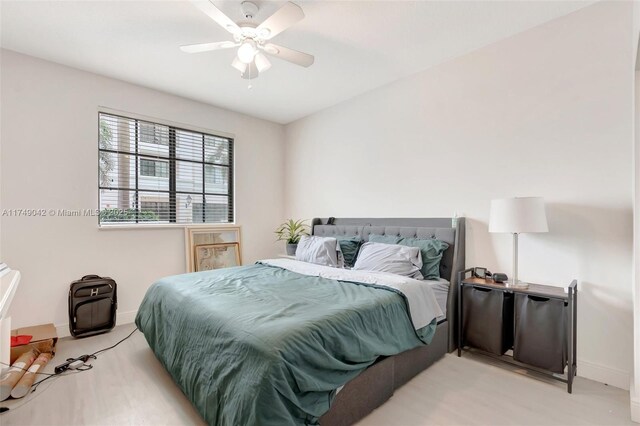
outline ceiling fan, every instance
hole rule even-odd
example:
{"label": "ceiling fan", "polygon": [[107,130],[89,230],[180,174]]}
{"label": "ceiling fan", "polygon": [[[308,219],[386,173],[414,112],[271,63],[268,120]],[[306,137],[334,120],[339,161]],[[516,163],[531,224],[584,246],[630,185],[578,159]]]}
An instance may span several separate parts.
{"label": "ceiling fan", "polygon": [[258,26],[251,21],[258,10],[258,5],[249,1],[241,2],[241,12],[246,20],[236,23],[208,0],[191,0],[194,5],[227,31],[233,35],[233,41],[223,41],[188,45],[179,47],[183,52],[196,53],[239,47],[237,54],[231,65],[239,71],[243,79],[253,79],[271,67],[271,63],[263,53],[273,56],[304,67],[308,67],[314,63],[314,56],[285,47],[271,43],[271,39],[305,17],[301,8],[292,2],[288,2]]}

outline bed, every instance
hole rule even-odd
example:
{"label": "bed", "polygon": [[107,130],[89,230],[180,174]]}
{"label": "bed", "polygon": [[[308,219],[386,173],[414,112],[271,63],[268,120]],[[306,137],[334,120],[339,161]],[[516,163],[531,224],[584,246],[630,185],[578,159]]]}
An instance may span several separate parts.
{"label": "bed", "polygon": [[360,235],[366,242],[370,234],[395,235],[424,238],[438,238],[450,244],[449,248],[445,251],[440,266],[440,277],[449,283],[446,287],[437,284],[436,297],[445,302],[445,315],[438,323],[434,338],[428,346],[423,346],[388,357],[383,357],[348,384],[337,394],[329,411],[320,418],[320,425],[343,426],[351,425],[363,418],[390,398],[396,390],[448,353],[456,350],[457,334],[457,274],[465,268],[465,218],[457,218],[455,229],[452,218],[394,218],[334,219],[333,225],[327,225],[327,219],[315,218],[312,223],[313,235],[327,236],[338,235]]}
{"label": "bed", "polygon": [[441,239],[449,244],[440,265],[440,281],[431,284],[445,291],[445,310],[433,305],[423,312],[409,308],[415,296],[407,297],[414,283],[397,279],[400,291],[387,287],[389,277],[350,278],[358,271],[337,271],[338,277],[324,275],[321,267],[310,273],[298,271],[301,262],[274,260],[238,268],[168,277],[154,284],[148,291],[135,320],[157,357],[208,423],[217,425],[246,424],[276,425],[301,424],[345,425],[354,423],[388,399],[397,388],[454,348],[456,272],[464,269],[464,219],[459,219],[454,229],[450,218],[437,219],[336,219],[330,226],[324,219],[313,219],[312,234],[322,236],[358,236],[366,241],[371,234]]}

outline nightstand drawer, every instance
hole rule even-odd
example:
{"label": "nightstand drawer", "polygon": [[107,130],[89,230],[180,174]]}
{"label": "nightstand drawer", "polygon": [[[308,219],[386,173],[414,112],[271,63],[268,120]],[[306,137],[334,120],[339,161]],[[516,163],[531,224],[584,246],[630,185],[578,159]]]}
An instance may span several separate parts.
{"label": "nightstand drawer", "polygon": [[521,294],[517,294],[515,301],[515,336],[513,356],[514,360],[557,373],[563,374],[567,361],[567,350],[568,344],[567,333],[568,305],[564,300]]}
{"label": "nightstand drawer", "polygon": [[463,340],[464,344],[498,355],[502,355],[513,346],[513,294],[505,291],[470,285],[463,285],[462,305],[464,322],[463,327]]}

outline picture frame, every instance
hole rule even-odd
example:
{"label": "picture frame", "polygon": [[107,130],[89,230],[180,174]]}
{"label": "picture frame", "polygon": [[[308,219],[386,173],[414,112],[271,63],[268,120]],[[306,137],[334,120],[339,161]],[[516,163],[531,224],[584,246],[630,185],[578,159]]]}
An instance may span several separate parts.
{"label": "picture frame", "polygon": [[204,244],[195,246],[195,255],[194,253],[195,263],[194,268],[196,272],[225,268],[229,267],[240,266],[239,242],[232,242],[230,243]]}
{"label": "picture frame", "polygon": [[241,227],[236,226],[193,226],[189,227],[185,227],[185,245],[186,267],[186,272],[195,272],[195,247],[198,245],[205,245],[227,243],[238,243],[238,248],[237,250],[239,258],[238,266],[242,265]]}

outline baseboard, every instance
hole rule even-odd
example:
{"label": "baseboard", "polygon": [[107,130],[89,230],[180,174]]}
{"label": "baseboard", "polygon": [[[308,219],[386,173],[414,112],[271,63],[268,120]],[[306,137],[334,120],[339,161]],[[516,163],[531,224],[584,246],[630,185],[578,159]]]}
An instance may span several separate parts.
{"label": "baseboard", "polygon": [[631,376],[630,372],[610,367],[584,360],[578,359],[577,366],[577,375],[585,378],[599,382],[625,390],[629,390],[630,386]]}
{"label": "baseboard", "polygon": [[[137,312],[137,311],[121,312],[116,314],[116,324],[119,325],[134,323]],[[69,327],[69,323],[59,324],[55,325],[56,327],[57,334],[59,338],[68,337],[70,336]]]}
{"label": "baseboard", "polygon": [[632,379],[630,389],[630,405],[631,419],[633,422],[640,423],[640,394],[638,394],[638,389],[633,385],[635,384],[633,378]]}

